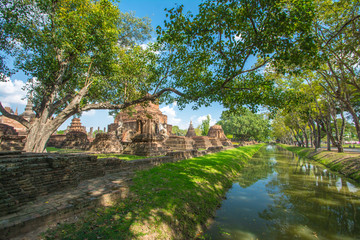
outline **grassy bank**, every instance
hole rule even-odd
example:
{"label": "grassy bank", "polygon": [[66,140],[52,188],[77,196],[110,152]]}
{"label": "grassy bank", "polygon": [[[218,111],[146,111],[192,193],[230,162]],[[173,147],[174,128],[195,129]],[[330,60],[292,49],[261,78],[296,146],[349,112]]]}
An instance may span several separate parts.
{"label": "grassy bank", "polygon": [[280,144],[278,145],[288,150],[296,153],[300,156],[308,157],[322,164],[331,170],[340,173],[346,177],[354,180],[360,184],[360,153],[348,153],[350,152],[341,153],[326,151],[314,152],[314,149],[298,147],[291,146],[287,145]]}
{"label": "grassy bank", "polygon": [[96,213],[92,213],[82,221],[70,225],[63,225],[54,230],[50,231],[46,234],[46,239],[193,239],[201,230],[220,204],[223,197],[242,167],[264,144],[255,145],[242,147],[200,157],[162,165],[145,171],[139,171],[134,178],[131,188],[132,196],[111,207],[98,209]]}
{"label": "grassy bank", "polygon": [[[129,161],[139,159],[149,158],[150,157],[142,156],[130,155],[111,153],[107,154],[103,153],[98,153],[100,154],[92,154],[98,156],[98,158],[120,158],[118,159]],[[66,149],[51,147],[47,147],[46,149],[48,153],[57,153],[61,154],[76,153],[88,153],[88,152],[84,150],[72,149]]]}
{"label": "grassy bank", "polygon": [[62,154],[73,153],[81,153],[85,152],[84,150],[74,149],[57,148],[53,147],[46,147],[46,151],[49,153],[58,153]]}
{"label": "grassy bank", "polygon": [[132,155],[118,154],[93,154],[99,157],[98,158],[98,159],[103,158],[118,158],[122,160],[131,161],[131,160],[142,159],[149,158],[151,157],[141,156]]}

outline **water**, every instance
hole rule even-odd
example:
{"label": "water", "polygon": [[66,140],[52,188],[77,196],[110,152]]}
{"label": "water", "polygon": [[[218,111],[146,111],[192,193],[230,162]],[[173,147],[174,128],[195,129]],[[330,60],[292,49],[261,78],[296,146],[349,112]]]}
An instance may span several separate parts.
{"label": "water", "polygon": [[293,153],[275,146],[268,145],[260,150],[243,170],[239,178],[226,195],[227,199],[223,201],[221,208],[217,210],[214,222],[204,235],[205,239],[343,239],[360,239],[360,187],[343,179],[339,176],[306,159],[299,158]]}

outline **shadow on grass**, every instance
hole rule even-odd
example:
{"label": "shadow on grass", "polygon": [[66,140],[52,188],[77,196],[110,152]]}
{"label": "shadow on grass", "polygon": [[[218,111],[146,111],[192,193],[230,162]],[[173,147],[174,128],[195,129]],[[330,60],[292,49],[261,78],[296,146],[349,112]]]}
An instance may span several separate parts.
{"label": "shadow on grass", "polygon": [[213,216],[214,212],[221,202],[222,198],[243,166],[262,145],[253,145],[230,150],[178,162],[165,164],[145,171],[138,171],[131,187],[132,196],[111,207],[98,209],[83,220],[71,225],[63,225],[54,230],[50,231],[46,234],[46,239],[136,239],[140,238],[153,239],[193,239],[205,224],[209,218]]}

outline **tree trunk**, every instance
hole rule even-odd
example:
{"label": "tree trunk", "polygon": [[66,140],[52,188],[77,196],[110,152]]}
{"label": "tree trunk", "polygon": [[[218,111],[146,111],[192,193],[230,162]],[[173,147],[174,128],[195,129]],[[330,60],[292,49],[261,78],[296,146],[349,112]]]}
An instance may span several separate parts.
{"label": "tree trunk", "polygon": [[46,124],[41,124],[39,120],[37,118],[29,130],[27,137],[26,143],[25,144],[24,151],[29,152],[34,152],[41,153],[45,151],[45,148],[48,141],[53,132],[56,131],[57,127],[52,126],[52,122],[51,120]]}
{"label": "tree trunk", "polygon": [[319,120],[318,118],[316,122],[317,128],[317,142],[316,140],[317,144],[317,148],[321,148],[321,123],[320,125]]}
{"label": "tree trunk", "polygon": [[316,150],[316,142],[315,142],[317,138],[316,137],[316,132],[315,125],[312,119],[313,118],[310,118],[308,124],[310,131],[310,145],[311,143],[310,147],[312,148],[314,145]]}
{"label": "tree trunk", "polygon": [[[309,142],[308,137],[306,133],[306,125],[303,130],[303,136],[305,140],[305,144],[306,148],[309,148]],[[304,143],[303,144],[304,146]]]}
{"label": "tree trunk", "polygon": [[338,152],[340,153],[344,152],[343,145],[340,143],[337,144]]}
{"label": "tree trunk", "polygon": [[28,152],[32,152],[41,153],[45,151],[45,148],[48,141],[50,137],[69,117],[70,116],[65,116],[53,119],[48,119],[44,116],[39,117],[33,120],[30,127],[28,131],[27,138],[24,149],[24,151]]}
{"label": "tree trunk", "polygon": [[352,117],[353,118],[353,122],[355,126],[357,134],[358,139],[360,142],[360,126],[359,119],[355,111],[354,110],[354,109],[349,101],[345,101],[346,108]]}

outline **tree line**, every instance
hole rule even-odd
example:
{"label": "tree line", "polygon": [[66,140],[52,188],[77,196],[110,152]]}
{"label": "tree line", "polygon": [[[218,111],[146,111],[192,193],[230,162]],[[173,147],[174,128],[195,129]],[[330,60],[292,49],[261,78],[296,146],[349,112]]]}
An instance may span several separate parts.
{"label": "tree line", "polygon": [[360,18],[359,9],[360,5],[359,1],[317,1],[314,21],[311,31],[316,40],[317,46],[316,58],[309,59],[307,64],[298,69],[289,65],[286,73],[279,73],[269,67],[266,77],[278,79],[278,85],[293,96],[287,104],[277,110],[273,126],[278,139],[286,143],[296,142],[299,146],[320,148],[321,139],[326,138],[328,143],[327,147],[329,151],[331,146],[336,146],[339,152],[343,152],[344,138],[345,132],[348,139],[360,141],[359,107],[360,99],[360,80],[359,76],[360,70],[359,62],[360,52],[359,46],[360,40],[359,36]]}

